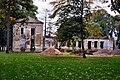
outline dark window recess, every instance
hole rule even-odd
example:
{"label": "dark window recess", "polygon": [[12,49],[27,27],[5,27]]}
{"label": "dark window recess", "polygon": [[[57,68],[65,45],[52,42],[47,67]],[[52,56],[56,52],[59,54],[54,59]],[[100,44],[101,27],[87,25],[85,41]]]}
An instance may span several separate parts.
{"label": "dark window recess", "polygon": [[34,51],[35,49],[35,28],[31,28],[31,51]]}
{"label": "dark window recess", "polygon": [[91,49],[91,41],[88,41],[88,49]]}
{"label": "dark window recess", "polygon": [[35,35],[35,28],[31,28],[31,35]]}
{"label": "dark window recess", "polygon": [[97,45],[98,41],[95,41],[94,43],[94,47],[97,48]]}
{"label": "dark window recess", "polygon": [[24,34],[24,28],[21,28],[21,34]]}
{"label": "dark window recess", "polygon": [[31,39],[31,48],[35,48],[35,44],[34,39]]}
{"label": "dark window recess", "polygon": [[104,42],[102,40],[100,43],[100,48],[103,49]]}
{"label": "dark window recess", "polygon": [[71,45],[71,43],[69,42],[67,42],[67,47],[70,47]]}
{"label": "dark window recess", "polygon": [[76,41],[73,42],[73,47],[76,47]]}
{"label": "dark window recess", "polygon": [[62,44],[59,45],[61,46],[66,46],[66,43],[62,43]]}
{"label": "dark window recess", "polygon": [[81,48],[81,41],[78,41],[78,47]]}

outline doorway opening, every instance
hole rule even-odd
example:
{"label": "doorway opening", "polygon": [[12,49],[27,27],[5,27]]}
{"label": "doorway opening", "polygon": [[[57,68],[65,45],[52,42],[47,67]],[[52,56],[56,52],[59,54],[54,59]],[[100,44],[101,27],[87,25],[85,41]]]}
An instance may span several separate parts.
{"label": "doorway opening", "polygon": [[104,42],[102,40],[100,43],[100,48],[103,49]]}
{"label": "doorway opening", "polygon": [[30,49],[31,51],[35,51],[35,28],[31,28],[31,44]]}
{"label": "doorway opening", "polygon": [[91,41],[88,41],[88,49],[91,49]]}

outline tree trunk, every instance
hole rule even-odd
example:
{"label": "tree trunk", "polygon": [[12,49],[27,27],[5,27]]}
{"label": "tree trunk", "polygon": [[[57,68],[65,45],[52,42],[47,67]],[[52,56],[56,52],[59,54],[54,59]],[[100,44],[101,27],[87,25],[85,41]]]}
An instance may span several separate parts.
{"label": "tree trunk", "polygon": [[83,58],[86,58],[84,46],[84,40],[82,38],[82,48],[83,54]]}
{"label": "tree trunk", "polygon": [[113,40],[113,51],[115,48],[115,42],[114,38],[112,38]]}
{"label": "tree trunk", "polygon": [[83,57],[84,58],[86,58],[84,46],[84,40],[83,33],[84,35],[83,26],[84,28],[83,23],[83,7],[84,3],[83,5],[83,0],[81,0],[81,6],[82,4],[81,9],[81,27],[82,31],[81,29],[81,35],[82,45]]}
{"label": "tree trunk", "polygon": [[10,23],[10,4],[11,0],[9,0],[8,7],[8,15],[7,16],[8,20],[7,27],[7,42],[6,49],[6,53],[9,53],[9,35],[10,27],[9,29]]}
{"label": "tree trunk", "polygon": [[45,28],[44,32],[43,43],[43,51],[45,48],[45,44],[46,46],[45,42],[46,34],[46,26],[47,16],[47,12],[45,12],[45,24],[44,28]]}
{"label": "tree trunk", "polygon": [[118,35],[118,49],[120,49],[120,30],[119,28]]}
{"label": "tree trunk", "polygon": [[[13,49],[13,43],[12,45],[13,41],[13,27],[10,27],[10,42],[9,40],[10,44],[10,51],[13,51],[12,47]],[[12,26],[12,25],[11,24],[11,26]]]}

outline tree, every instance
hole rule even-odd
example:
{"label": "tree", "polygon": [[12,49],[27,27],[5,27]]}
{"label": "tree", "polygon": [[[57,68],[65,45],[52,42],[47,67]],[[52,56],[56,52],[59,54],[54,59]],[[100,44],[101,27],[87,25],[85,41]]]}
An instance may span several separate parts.
{"label": "tree", "polygon": [[[111,0],[112,8],[110,9],[117,11],[120,15],[120,0]],[[117,28],[117,43],[119,50],[120,48],[120,25],[116,26]],[[116,17],[115,15],[116,22],[119,22],[120,20],[119,15],[117,15]]]}
{"label": "tree", "polygon": [[111,0],[112,8],[112,10],[116,10],[120,15],[120,0]]}
{"label": "tree", "polygon": [[19,21],[22,23],[23,21],[23,23],[27,21],[28,20],[28,16],[30,16],[35,17],[35,16],[37,12],[37,7],[34,5],[32,0],[2,0],[4,1],[0,1],[0,26],[2,23],[4,27],[6,22],[7,23],[6,19],[7,21],[8,7],[5,6],[8,6],[9,2],[10,4],[10,17],[11,23],[12,23],[16,24],[14,23],[18,22],[19,19],[22,19],[22,21]]}
{"label": "tree", "polygon": [[87,25],[87,29],[90,37],[91,36],[96,37],[101,36],[102,32],[100,30],[100,24],[96,22],[92,21],[89,22],[85,25]]}
{"label": "tree", "polygon": [[119,50],[120,48],[120,15],[117,15],[113,18],[115,18],[115,28],[117,32],[116,35],[117,37],[116,46]]}
{"label": "tree", "polygon": [[[89,7],[88,2],[81,0],[58,0],[50,3],[54,5],[54,9],[53,9],[54,11],[52,15],[50,17],[54,18],[57,14],[59,17],[59,19],[57,21],[58,26],[60,26],[59,30],[58,28],[58,33],[62,32],[61,31],[65,33],[68,32],[70,33],[65,34],[69,36],[64,37],[66,38],[63,37],[63,41],[64,39],[65,41],[71,39],[72,39],[73,36],[77,36],[81,39],[82,43],[83,56],[85,59],[86,55],[85,57],[84,46],[84,41],[86,33],[86,28],[84,23],[83,18],[85,14],[89,13]],[[63,36],[65,35],[58,34],[59,36]],[[65,29],[64,31],[61,29]],[[68,31],[65,31],[66,30]]]}
{"label": "tree", "polygon": [[102,36],[108,36],[110,32],[111,35],[112,34],[114,30],[113,31],[114,27],[114,20],[113,16],[109,15],[111,14],[108,14],[106,10],[102,9],[100,10],[99,10],[95,13],[99,14],[93,17],[93,21],[99,23],[101,32],[102,32]]}
{"label": "tree", "polygon": [[[63,43],[61,45],[65,43],[65,42],[72,41],[73,42],[74,41],[74,37],[82,38],[81,37],[81,33],[80,33],[82,29],[81,30],[81,26],[79,26],[79,22],[80,18],[78,19],[77,20],[79,21],[76,21],[76,18],[74,17],[72,17],[70,18],[61,24],[57,31],[57,35],[56,33],[57,37],[56,39],[59,40],[57,41]],[[85,39],[88,35],[87,32],[88,34],[87,29],[84,29],[85,34],[84,32],[84,37]]]}

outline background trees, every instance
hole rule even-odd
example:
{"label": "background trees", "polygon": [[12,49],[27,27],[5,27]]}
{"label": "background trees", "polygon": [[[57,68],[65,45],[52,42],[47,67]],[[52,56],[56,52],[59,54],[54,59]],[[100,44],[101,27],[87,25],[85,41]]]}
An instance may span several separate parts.
{"label": "background trees", "polygon": [[[86,23],[90,23],[88,24],[92,26],[89,28],[92,28],[93,30],[96,29],[97,30],[98,34],[97,32],[96,35],[104,37],[105,36],[111,36],[112,38],[112,35],[115,30],[113,29],[115,29],[114,24],[115,26],[115,22],[114,17],[107,13],[107,11],[103,9],[102,9],[95,11],[91,13],[89,14],[91,14],[88,22]],[[94,29],[91,27],[93,26],[97,26],[95,27],[97,28],[94,27]],[[93,32],[93,31],[89,31],[92,32]]]}

